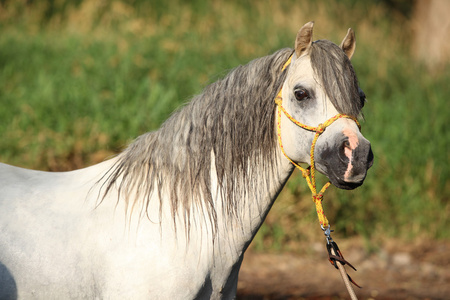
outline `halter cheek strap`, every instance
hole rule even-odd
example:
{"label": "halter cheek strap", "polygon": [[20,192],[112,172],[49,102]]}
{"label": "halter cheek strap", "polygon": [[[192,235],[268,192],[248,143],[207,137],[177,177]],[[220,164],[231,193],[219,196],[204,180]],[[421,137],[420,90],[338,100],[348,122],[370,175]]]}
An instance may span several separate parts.
{"label": "halter cheek strap", "polygon": [[[301,171],[303,176],[306,180],[312,194],[312,198],[315,204],[316,210],[322,229],[329,228],[329,223],[324,213],[322,203],[323,199],[323,195],[327,188],[332,184],[329,180],[317,194],[315,175],[315,168],[314,151],[317,140],[327,127],[337,120],[342,118],[346,118],[354,120],[360,129],[360,123],[353,117],[343,114],[337,114],[316,127],[309,126],[302,123],[297,120],[288,113],[282,105],[282,90],[281,88],[274,100],[277,105],[277,133],[279,145],[284,156],[297,168]],[[281,115],[282,111],[288,119],[298,126],[309,131],[316,132],[312,143],[310,153],[310,166],[307,168],[303,168],[292,160],[286,153],[283,146],[281,136]],[[290,64],[292,59],[292,55],[283,66],[282,71],[284,71]]]}

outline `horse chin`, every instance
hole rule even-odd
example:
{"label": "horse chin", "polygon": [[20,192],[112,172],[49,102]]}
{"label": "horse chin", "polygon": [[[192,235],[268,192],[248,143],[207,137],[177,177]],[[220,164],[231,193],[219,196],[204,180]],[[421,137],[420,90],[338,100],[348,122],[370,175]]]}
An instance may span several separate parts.
{"label": "horse chin", "polygon": [[348,182],[337,178],[329,177],[330,180],[333,185],[340,189],[351,190],[352,190],[362,185],[364,181],[364,179],[360,181],[352,182]]}
{"label": "horse chin", "polygon": [[353,177],[351,181],[346,181],[343,177],[335,173],[340,172],[332,168],[329,168],[325,167],[320,164],[316,164],[316,169],[321,173],[328,177],[328,178],[333,185],[340,189],[351,190],[355,189],[363,184],[366,176],[366,174],[362,174],[358,176]]}

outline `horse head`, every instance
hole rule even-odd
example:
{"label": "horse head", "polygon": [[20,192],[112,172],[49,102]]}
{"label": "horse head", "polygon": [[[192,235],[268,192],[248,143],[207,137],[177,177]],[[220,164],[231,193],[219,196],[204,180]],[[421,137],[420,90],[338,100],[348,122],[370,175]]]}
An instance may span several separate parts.
{"label": "horse head", "polygon": [[295,49],[290,60],[285,66],[287,74],[279,95],[279,106],[284,112],[279,121],[280,138],[283,142],[282,149],[291,162],[315,164],[317,170],[327,176],[334,185],[343,189],[352,189],[361,185],[366,177],[367,171],[373,163],[373,155],[370,143],[360,132],[359,124],[356,119],[361,115],[361,110],[365,101],[365,96],[360,88],[350,60],[355,50],[355,36],[353,30],[349,29],[340,46],[325,40],[312,41],[314,22],[309,22],[300,29],[297,35],[295,43]]}

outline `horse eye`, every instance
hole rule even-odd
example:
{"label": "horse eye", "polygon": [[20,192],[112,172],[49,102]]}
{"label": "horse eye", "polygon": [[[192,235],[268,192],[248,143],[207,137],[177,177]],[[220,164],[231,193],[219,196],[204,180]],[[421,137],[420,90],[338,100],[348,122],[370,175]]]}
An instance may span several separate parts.
{"label": "horse eye", "polygon": [[300,90],[295,90],[294,92],[295,98],[299,101],[301,101],[309,97],[309,96],[308,92],[304,89],[298,89]]}

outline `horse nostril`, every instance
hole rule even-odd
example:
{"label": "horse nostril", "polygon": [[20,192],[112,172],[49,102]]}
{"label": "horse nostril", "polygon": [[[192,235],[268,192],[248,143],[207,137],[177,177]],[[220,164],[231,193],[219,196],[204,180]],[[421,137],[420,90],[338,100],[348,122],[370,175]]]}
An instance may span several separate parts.
{"label": "horse nostril", "polygon": [[368,168],[369,168],[373,165],[374,159],[374,155],[371,148],[370,146],[368,155],[367,160]]}
{"label": "horse nostril", "polygon": [[349,140],[346,139],[343,143],[343,146],[346,148],[350,148],[351,149],[350,143]]}
{"label": "horse nostril", "polygon": [[342,144],[342,148],[341,149],[343,156],[342,158],[345,159],[345,158],[349,160],[350,161],[352,157],[352,154],[353,150],[352,150],[350,141],[347,139],[345,139]]}

